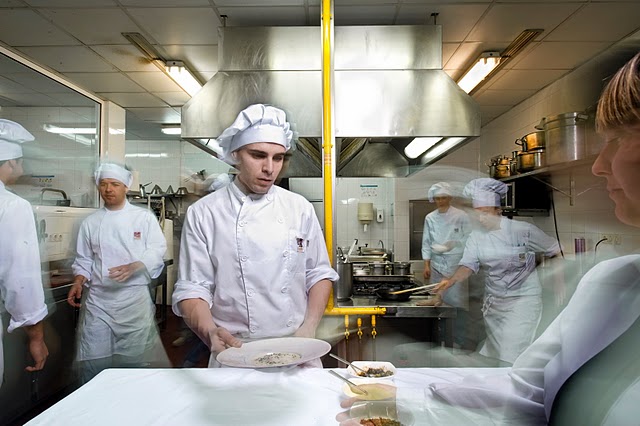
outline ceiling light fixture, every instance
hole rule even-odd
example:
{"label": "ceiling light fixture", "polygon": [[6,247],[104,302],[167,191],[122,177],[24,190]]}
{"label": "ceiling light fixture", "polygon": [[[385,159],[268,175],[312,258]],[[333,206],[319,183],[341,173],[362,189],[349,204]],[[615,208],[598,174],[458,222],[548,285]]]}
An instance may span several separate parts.
{"label": "ceiling light fixture", "polygon": [[458,85],[466,92],[471,94],[482,86],[514,57],[524,49],[528,45],[540,34],[545,30],[540,29],[527,29],[518,35],[506,49],[501,52],[493,51],[487,51],[482,53],[468,70],[463,74],[462,78],[458,80]]}
{"label": "ceiling light fixture", "polygon": [[418,157],[441,140],[443,137],[421,137],[413,139],[404,149],[404,152],[407,157],[411,159],[414,159]]}
{"label": "ceiling light fixture", "polygon": [[193,96],[202,88],[202,84],[184,64],[182,61],[170,60],[165,61],[161,60],[157,60],[153,62],[170,77],[186,92],[191,96]]}
{"label": "ceiling light fixture", "polygon": [[181,133],[181,129],[180,125],[163,125],[161,129],[161,132],[168,135],[180,135]]}
{"label": "ceiling light fixture", "polygon": [[457,146],[467,139],[467,137],[450,137],[441,141],[440,143],[429,149],[423,158],[423,161],[428,164],[433,162],[438,159],[443,155]]}
{"label": "ceiling light fixture", "polygon": [[59,134],[91,134],[95,135],[97,132],[96,128],[86,127],[88,128],[76,127],[60,127],[53,125],[48,124],[44,124],[42,129],[50,133]]}

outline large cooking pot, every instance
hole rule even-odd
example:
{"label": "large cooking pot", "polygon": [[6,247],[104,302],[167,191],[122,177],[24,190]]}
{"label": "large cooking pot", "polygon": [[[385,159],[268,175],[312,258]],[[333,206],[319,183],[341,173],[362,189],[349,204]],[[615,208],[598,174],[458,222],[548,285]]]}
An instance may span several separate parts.
{"label": "large cooking pot", "polygon": [[549,165],[578,160],[586,157],[587,149],[586,143],[588,128],[589,115],[579,112],[570,112],[567,113],[546,117],[542,120],[541,124],[544,131],[547,144],[546,160]]}
{"label": "large cooking pot", "polygon": [[393,265],[393,275],[410,275],[411,267],[411,263],[409,262],[394,262]]}
{"label": "large cooking pot", "polygon": [[380,299],[390,301],[407,301],[411,296],[413,292],[409,292],[393,295],[388,293],[392,292],[405,289],[405,286],[390,286],[386,288],[381,288],[376,291],[376,294]]}
{"label": "large cooking pot", "polygon": [[531,152],[522,152],[518,154],[517,163],[517,170],[522,173],[537,169],[545,166],[545,149],[539,149]]}
{"label": "large cooking pot", "polygon": [[522,146],[523,151],[532,151],[538,149],[545,148],[545,131],[537,131],[528,134],[521,138],[515,141],[516,145]]}

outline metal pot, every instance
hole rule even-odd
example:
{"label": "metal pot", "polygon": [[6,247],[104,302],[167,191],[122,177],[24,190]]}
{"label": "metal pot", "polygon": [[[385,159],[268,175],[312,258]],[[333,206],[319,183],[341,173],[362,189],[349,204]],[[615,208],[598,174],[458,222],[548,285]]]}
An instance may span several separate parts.
{"label": "metal pot", "polygon": [[402,293],[393,295],[388,293],[396,291],[405,289],[403,286],[398,286],[396,287],[392,286],[387,288],[381,288],[376,291],[376,295],[382,300],[395,301],[408,301],[412,294],[411,292]]}
{"label": "metal pot", "polygon": [[493,176],[495,178],[505,178],[510,176],[510,166],[508,165],[498,165],[496,166],[495,167],[495,172]]}
{"label": "metal pot", "polygon": [[393,265],[393,275],[410,275],[411,271],[411,263],[407,262],[394,262]]}
{"label": "metal pot", "polygon": [[522,146],[524,151],[532,151],[538,149],[545,148],[545,142],[546,136],[544,131],[537,131],[528,134],[521,138],[515,141],[516,145]]}
{"label": "metal pot", "polygon": [[581,112],[571,112],[553,116],[545,117],[542,122],[543,127],[547,144],[547,160],[548,164],[552,165],[569,161],[573,161],[585,158],[587,149],[586,145],[587,127],[589,116]]}
{"label": "metal pot", "polygon": [[540,149],[530,152],[522,152],[518,154],[517,164],[517,168],[518,172],[525,172],[540,168],[545,166],[545,153],[544,149]]}
{"label": "metal pot", "polygon": [[369,264],[369,268],[372,276],[373,275],[385,275],[386,273],[386,266],[387,266],[386,262],[372,262],[370,263]]}

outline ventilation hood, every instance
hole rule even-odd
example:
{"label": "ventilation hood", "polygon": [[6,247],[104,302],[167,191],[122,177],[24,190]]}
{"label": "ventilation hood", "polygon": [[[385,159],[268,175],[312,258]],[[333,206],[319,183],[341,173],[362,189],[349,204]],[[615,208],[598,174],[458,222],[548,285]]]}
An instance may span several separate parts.
{"label": "ventilation hood", "polygon": [[[425,167],[428,163],[424,155],[413,160],[404,154],[404,149],[415,137],[474,137],[480,135],[480,111],[476,102],[460,88],[442,69],[442,28],[438,25],[419,26],[347,26],[334,28],[334,114],[336,149],[339,155],[336,167],[338,177],[405,177]],[[321,176],[322,88],[320,31],[318,27],[222,27],[219,36],[219,70],[182,109],[182,138],[216,156],[217,151],[199,141],[215,139],[231,124],[241,110],[252,103],[267,103],[284,109],[298,139],[287,173],[289,177]]]}

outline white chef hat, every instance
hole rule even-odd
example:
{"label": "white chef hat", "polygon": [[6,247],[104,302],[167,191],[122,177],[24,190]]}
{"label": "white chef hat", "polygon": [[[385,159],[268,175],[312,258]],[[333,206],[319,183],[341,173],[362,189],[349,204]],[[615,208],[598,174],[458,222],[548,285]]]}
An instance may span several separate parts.
{"label": "white chef hat", "polygon": [[123,183],[126,187],[131,187],[133,177],[131,172],[123,167],[114,163],[102,163],[95,172],[95,179],[96,185],[99,185],[101,179],[108,178],[115,179]]}
{"label": "white chef hat", "polygon": [[217,139],[218,143],[222,147],[224,160],[230,164],[235,164],[236,160],[232,157],[231,153],[246,145],[261,142],[268,142],[282,145],[288,151],[291,147],[291,142],[293,138],[293,133],[290,128],[290,124],[286,120],[286,116],[285,112],[278,108],[269,105],[259,104],[255,104],[249,106],[241,112],[231,126],[226,129]]}
{"label": "white chef hat", "polygon": [[218,190],[224,187],[230,183],[231,179],[230,175],[226,173],[221,173],[223,174],[220,174],[215,178],[211,184],[208,189],[209,192],[213,192]]}
{"label": "white chef hat", "polygon": [[25,142],[29,142],[35,140],[34,136],[18,123],[5,119],[0,119],[0,161],[2,161],[19,158],[23,156],[21,144]]}
{"label": "white chef hat", "polygon": [[439,196],[453,196],[453,190],[450,185],[446,182],[440,182],[431,186],[428,192],[428,198],[430,202],[434,202],[434,197]]}
{"label": "white chef hat", "polygon": [[500,199],[507,193],[508,189],[507,185],[501,182],[491,178],[479,178],[471,181],[466,185],[463,191],[464,196],[472,199],[473,208],[482,207],[500,207]]}

